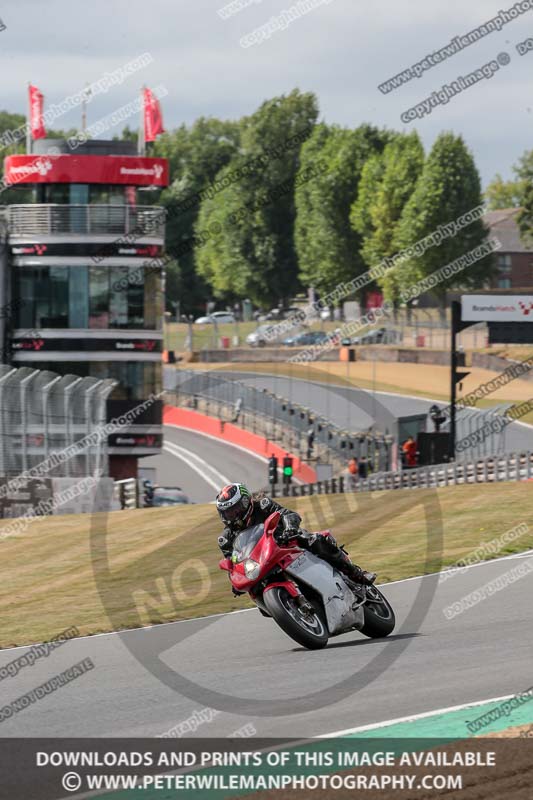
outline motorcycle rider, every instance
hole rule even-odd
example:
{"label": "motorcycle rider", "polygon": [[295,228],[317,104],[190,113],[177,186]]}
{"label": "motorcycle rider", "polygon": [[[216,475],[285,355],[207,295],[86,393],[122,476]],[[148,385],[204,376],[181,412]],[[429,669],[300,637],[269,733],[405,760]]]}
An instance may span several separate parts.
{"label": "motorcycle rider", "polygon": [[[300,528],[301,518],[298,513],[282,506],[264,493],[253,493],[242,483],[233,483],[224,487],[216,497],[216,506],[221,519],[225,526],[223,534],[218,538],[218,544],[224,556],[229,557],[232,553],[234,540],[242,530],[265,521],[273,512],[279,512],[281,516],[275,537],[278,544],[286,544],[292,539],[297,539],[299,545],[327,562],[355,582],[371,586],[377,577],[376,573],[366,572],[352,562],[342,546],[338,546],[336,541],[329,532],[319,533],[310,533]],[[234,594],[241,594],[233,589]]]}

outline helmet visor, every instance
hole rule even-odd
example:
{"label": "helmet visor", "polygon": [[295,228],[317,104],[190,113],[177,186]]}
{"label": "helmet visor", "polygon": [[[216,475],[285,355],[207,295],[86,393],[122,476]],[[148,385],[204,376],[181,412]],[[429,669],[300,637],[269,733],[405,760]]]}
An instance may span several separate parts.
{"label": "helmet visor", "polygon": [[241,519],[245,516],[245,510],[241,502],[239,502],[228,508],[224,509],[219,509],[219,513],[223,521],[230,523],[234,522]]}

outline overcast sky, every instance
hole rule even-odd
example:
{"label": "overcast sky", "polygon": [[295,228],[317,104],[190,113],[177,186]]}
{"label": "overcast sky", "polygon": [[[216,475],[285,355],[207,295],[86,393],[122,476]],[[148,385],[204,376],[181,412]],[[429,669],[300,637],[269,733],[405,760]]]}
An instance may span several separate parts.
{"label": "overcast sky", "polygon": [[[417,129],[428,149],[442,129],[462,134],[474,154],[484,185],[499,171],[505,178],[511,177],[511,167],[525,150],[533,148],[533,51],[519,57],[515,46],[533,35],[533,10],[525,12],[517,19],[387,95],[377,89],[378,84],[495,16],[500,9],[509,9],[514,0],[322,0],[314,0],[316,7],[261,43],[243,49],[239,39],[291,7],[293,0],[257,0],[226,20],[217,13],[227,0],[46,0],[12,0],[1,5],[0,16],[7,29],[0,32],[0,50],[3,68],[0,72],[1,108],[25,114],[27,80],[34,82],[44,94],[46,104],[56,103],[147,50],[154,61],[122,84],[95,98],[88,108],[89,125],[135,98],[141,85],[165,86],[170,94],[162,101],[166,129],[192,121],[202,114],[234,119],[251,112],[265,99],[297,88],[317,93],[322,120],[354,127],[364,122],[405,130]],[[422,119],[405,126],[399,116],[446,84],[496,58],[506,52],[512,60],[491,78],[469,88]],[[79,126],[80,114],[76,109],[57,121],[57,127]]]}

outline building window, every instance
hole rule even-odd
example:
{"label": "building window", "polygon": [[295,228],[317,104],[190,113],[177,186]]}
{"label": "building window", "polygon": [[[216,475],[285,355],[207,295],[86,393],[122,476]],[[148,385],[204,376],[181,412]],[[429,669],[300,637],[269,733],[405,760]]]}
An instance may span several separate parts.
{"label": "building window", "polygon": [[69,289],[69,328],[87,329],[89,316],[89,293],[88,268],[83,266],[78,268],[74,267],[70,268]]}
{"label": "building window", "polygon": [[503,289],[510,289],[511,287],[511,280],[508,278],[502,278],[498,279],[498,288]]}
{"label": "building window", "polygon": [[110,309],[109,325],[113,328],[128,328],[128,299],[129,267],[110,267],[110,299],[109,303]]}
{"label": "building window", "polygon": [[512,257],[510,254],[498,255],[498,269],[501,274],[509,274],[512,270]]}
{"label": "building window", "polygon": [[69,290],[68,267],[32,267],[34,268],[15,270],[15,288],[14,297],[21,298],[21,304],[17,308],[13,325],[18,328],[69,328]]}
{"label": "building window", "polygon": [[61,204],[65,205],[76,204],[88,204],[123,205],[127,202],[135,205],[135,187],[125,187],[120,185],[94,184],[81,184],[60,183],[56,184],[47,184],[39,187],[33,202]]}
{"label": "building window", "polygon": [[106,329],[109,325],[109,312],[110,290],[109,283],[110,271],[107,267],[91,266],[89,269],[89,328]]}
{"label": "building window", "polygon": [[143,272],[136,267],[130,267],[128,277],[128,327],[133,328],[142,328],[144,324],[144,277]]}
{"label": "building window", "polygon": [[48,293],[49,315],[47,322],[43,327],[60,328],[67,328],[69,325],[69,267],[49,267],[49,274]]}
{"label": "building window", "polygon": [[69,266],[41,267],[19,267],[14,270],[14,296],[23,299],[14,314],[14,327],[21,329],[44,328],[159,330],[162,325],[163,298],[161,273],[137,267]]}

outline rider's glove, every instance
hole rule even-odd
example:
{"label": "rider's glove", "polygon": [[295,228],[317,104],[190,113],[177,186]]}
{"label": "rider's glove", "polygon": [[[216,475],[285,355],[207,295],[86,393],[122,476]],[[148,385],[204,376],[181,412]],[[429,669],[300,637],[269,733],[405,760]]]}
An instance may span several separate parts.
{"label": "rider's glove", "polygon": [[227,548],[230,544],[231,540],[231,531],[229,528],[225,528],[222,535],[218,536],[218,544],[221,549]]}
{"label": "rider's glove", "polygon": [[288,542],[287,532],[283,530],[281,531],[277,531],[274,536],[275,540],[276,541],[278,545],[282,546],[287,544]]}
{"label": "rider's glove", "polygon": [[296,528],[287,528],[277,532],[276,531],[275,538],[278,544],[283,545],[287,545],[291,539],[293,539],[299,535],[299,530]]}
{"label": "rider's glove", "polygon": [[295,513],[289,513],[284,515],[282,521],[283,527],[282,536],[285,543],[299,535],[299,525],[301,518]]}

